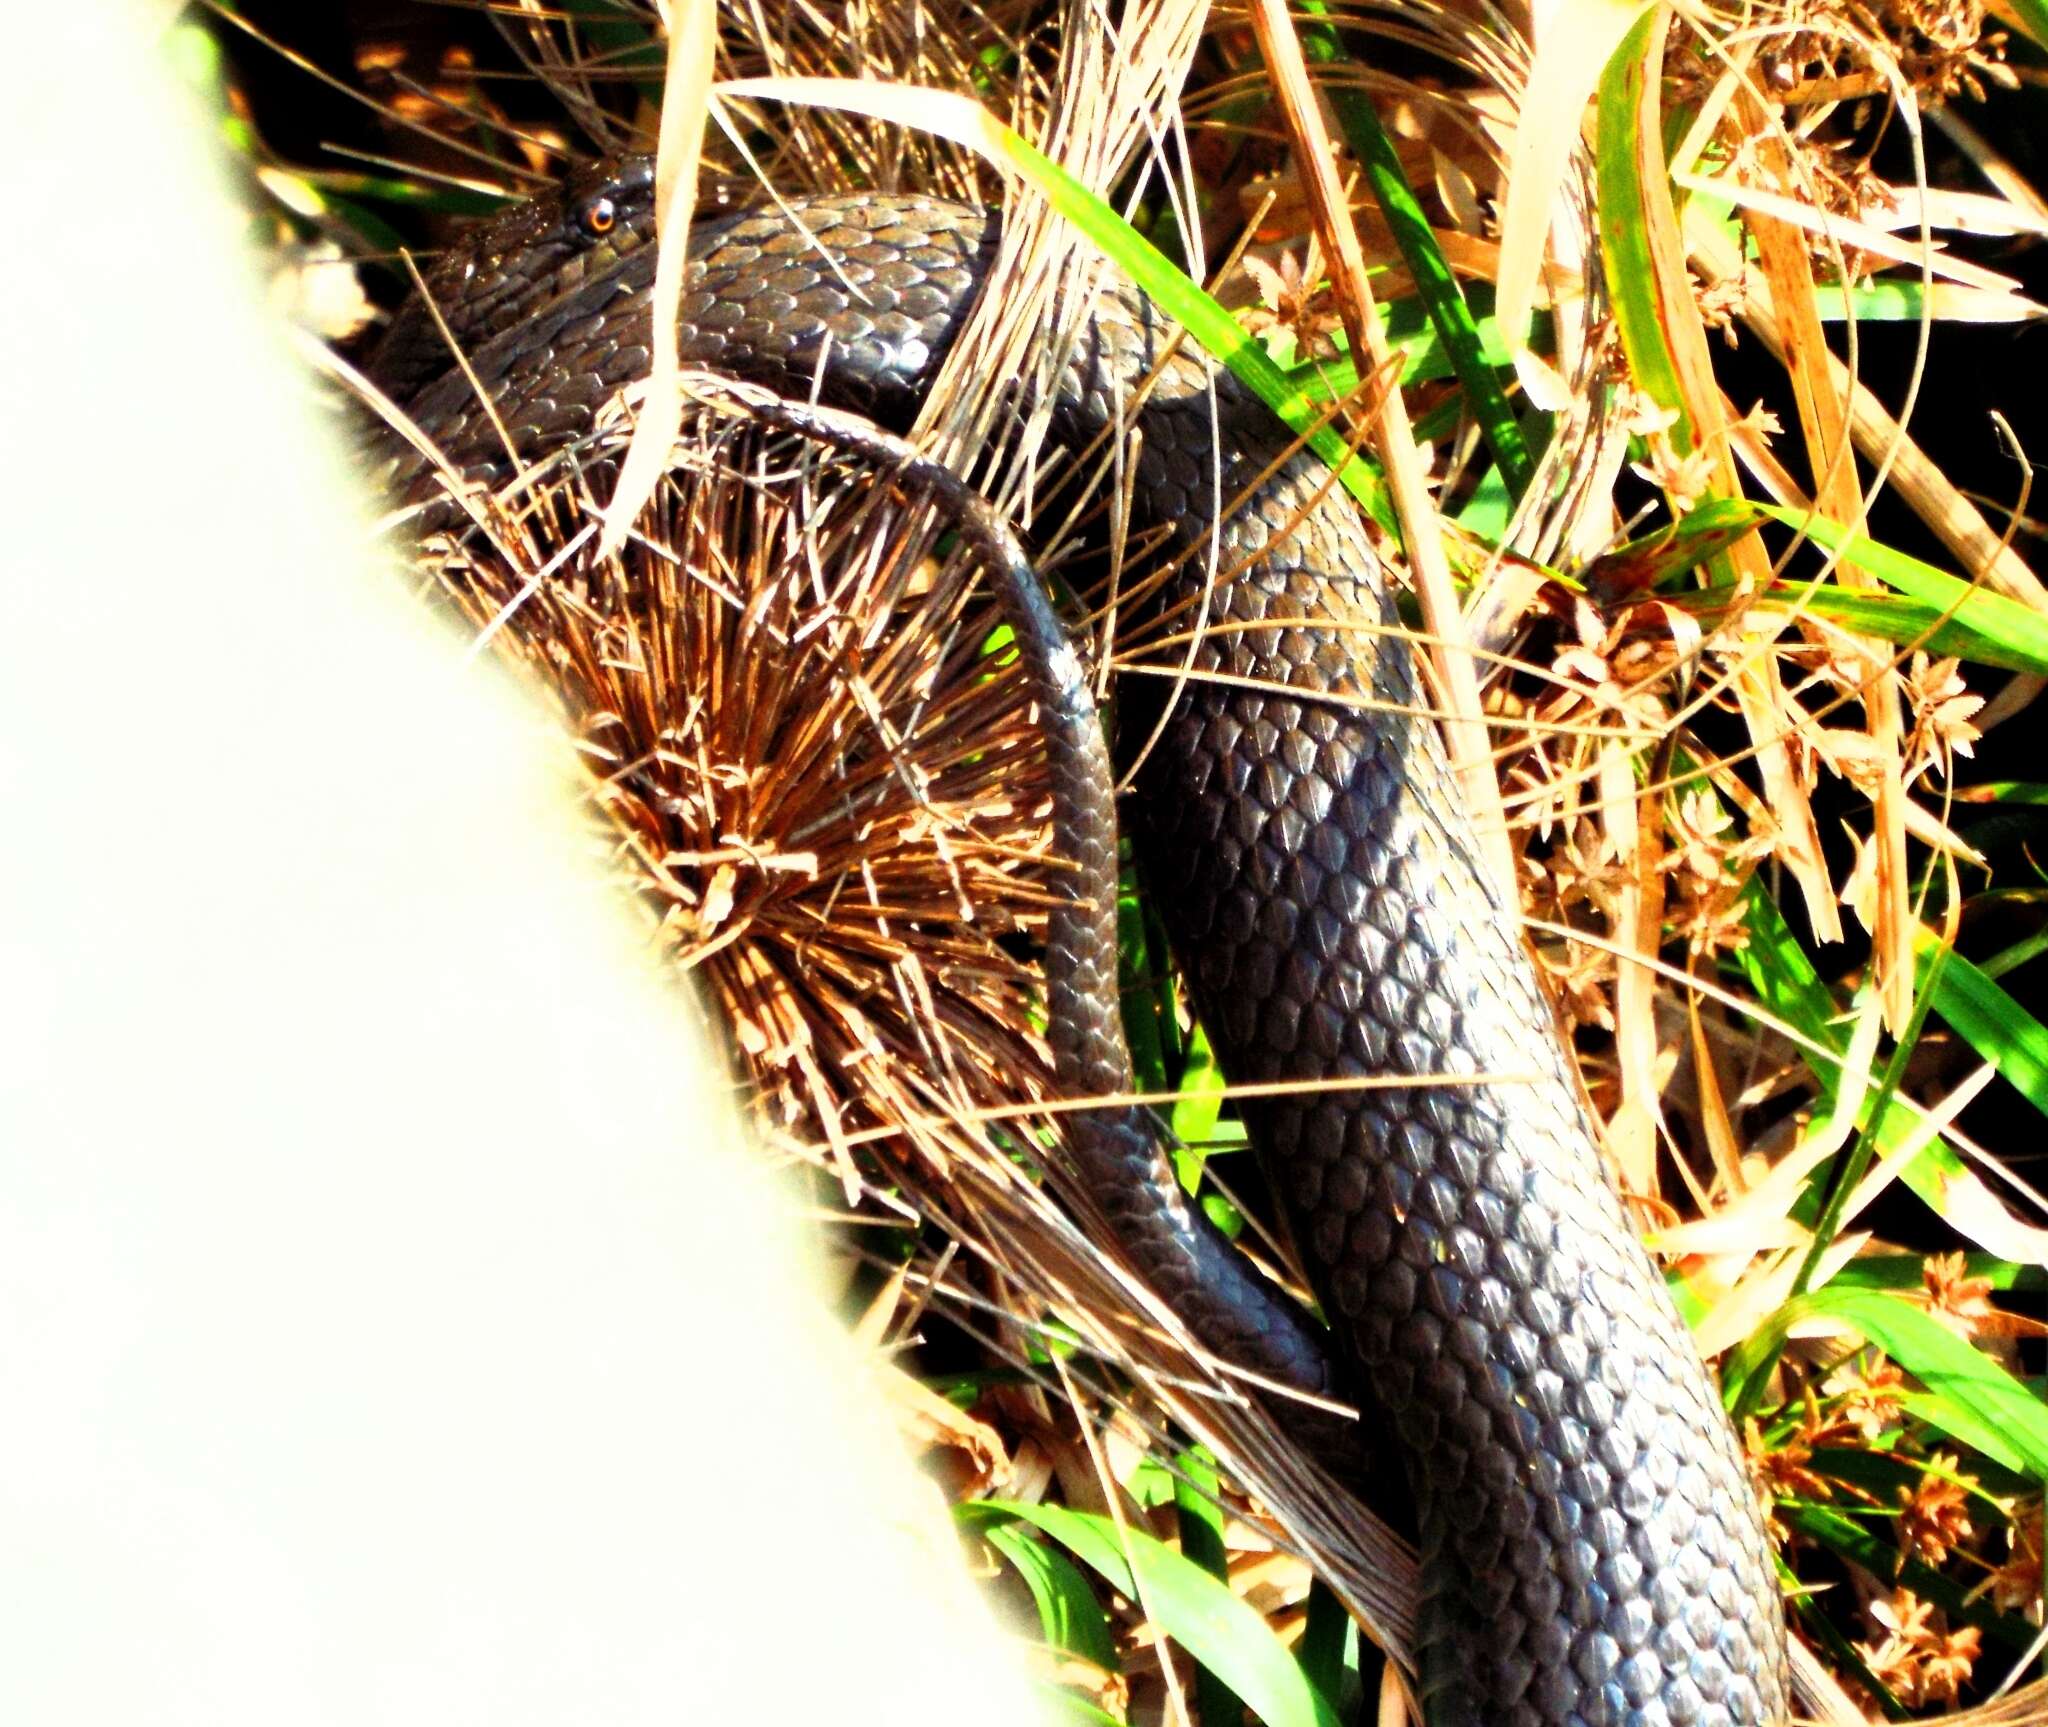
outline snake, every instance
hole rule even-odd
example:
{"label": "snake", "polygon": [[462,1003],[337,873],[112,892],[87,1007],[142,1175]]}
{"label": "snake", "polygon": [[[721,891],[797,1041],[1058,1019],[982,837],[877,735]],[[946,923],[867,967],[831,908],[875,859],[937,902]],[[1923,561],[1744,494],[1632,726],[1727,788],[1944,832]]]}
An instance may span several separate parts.
{"label": "snake", "polygon": [[[1788,1719],[1787,1628],[1761,1500],[1709,1373],[1624,1208],[1512,904],[1476,840],[1373,534],[1355,501],[1250,391],[1207,360],[1141,292],[1114,281],[1099,288],[1050,384],[997,383],[1014,413],[1045,409],[1048,443],[1071,450],[1127,436],[1132,530],[1156,529],[1176,556],[1150,606],[1187,638],[1185,677],[1120,680],[1118,736],[1149,740],[1120,813],[1142,876],[1271,1186],[1328,1330],[1298,1316],[1191,1207],[1138,1111],[1093,1111],[1083,1169],[1136,1266],[1212,1348],[1289,1386],[1322,1389],[1341,1371],[1399,1453],[1412,1496],[1420,1563],[1413,1688],[1429,1727],[1745,1727]],[[635,155],[596,162],[464,235],[398,312],[364,369],[434,450],[385,434],[374,480],[446,527],[450,478],[492,485],[592,432],[602,406],[649,373],[656,257],[652,161]],[[677,333],[683,363],[906,430],[995,268],[1000,212],[922,194],[803,195],[769,209],[699,215],[689,233]],[[1085,678],[1028,567],[1010,559],[1011,616],[1035,615],[1034,695],[1050,716],[1059,846],[1086,862],[1047,934],[1048,1033],[1061,1083],[1083,1098],[1130,1092],[1116,993],[1114,879],[1119,815]]]}

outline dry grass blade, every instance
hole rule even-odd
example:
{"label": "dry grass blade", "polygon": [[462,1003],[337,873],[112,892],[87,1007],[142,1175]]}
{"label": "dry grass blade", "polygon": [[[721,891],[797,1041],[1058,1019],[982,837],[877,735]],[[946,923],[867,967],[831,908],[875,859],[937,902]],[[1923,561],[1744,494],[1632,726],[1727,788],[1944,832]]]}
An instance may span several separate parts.
{"label": "dry grass blade", "polygon": [[[1786,368],[1790,377],[1818,506],[1838,524],[1860,529],[1864,514],[1846,427],[1847,409],[1832,380],[1807,248],[1784,220],[1754,208],[1745,213],[1780,317]],[[1864,702],[1865,723],[1877,763],[1877,782],[1871,800],[1873,823],[1875,962],[1889,1025],[1897,1031],[1910,1017],[1913,977],[1898,699],[1891,679],[1874,675]],[[1794,158],[1777,120],[1750,90],[1739,97],[1738,110],[1759,135],[1756,170],[1789,189],[1795,175]],[[1845,563],[1842,579],[1858,587],[1876,587],[1875,580]],[[1883,644],[1865,643],[1866,650],[1881,665]]]}
{"label": "dry grass blade", "polygon": [[[2048,590],[2008,542],[1991,529],[1981,513],[1919,447],[1865,383],[1854,378],[1841,360],[1830,355],[1827,366],[1830,391],[1848,402],[1850,431],[1857,452],[1873,463],[1889,461],[1891,485],[1945,545],[1968,575],[2035,609],[2048,612]],[[1690,223],[1687,232],[1690,260],[1701,268],[1709,284],[1741,294],[1740,317],[1779,358],[1785,356],[1785,336],[1767,287],[1747,275],[1738,252],[1721,233],[1702,223]]]}
{"label": "dry grass blade", "polygon": [[[1375,402],[1374,437],[1386,471],[1427,623],[1438,642],[1428,650],[1444,691],[1446,744],[1501,891],[1511,896],[1516,872],[1499,806],[1499,787],[1490,762],[1473,661],[1462,649],[1463,628],[1438,519],[1402,399],[1394,389]],[[1391,361],[1344,188],[1339,184],[1330,138],[1312,92],[1302,52],[1286,7],[1277,0],[1251,0],[1250,12],[1295,149],[1295,157],[1315,215],[1315,229],[1332,257],[1332,278],[1353,354],[1370,362],[1375,374],[1387,374]]]}

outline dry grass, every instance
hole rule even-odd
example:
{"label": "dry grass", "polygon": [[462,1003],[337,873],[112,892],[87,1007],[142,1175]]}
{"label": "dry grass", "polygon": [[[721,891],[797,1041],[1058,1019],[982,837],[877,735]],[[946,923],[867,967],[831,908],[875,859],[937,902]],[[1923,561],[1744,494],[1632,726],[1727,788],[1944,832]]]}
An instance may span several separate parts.
{"label": "dry grass", "polygon": [[[1751,539],[1714,552],[1715,602],[1654,568],[1655,549],[1600,563],[1646,501],[1762,497],[1853,526],[1887,483],[1973,580],[2038,608],[2048,601],[2023,558],[1827,342],[1826,301],[1920,247],[1890,207],[1951,208],[1877,172],[1871,111],[2013,81],[1982,9],[1844,2],[1686,20],[1663,47],[1664,103],[1687,118],[1642,224],[1664,295],[1657,331],[1677,394],[1656,400],[1604,290],[1581,101],[1568,105],[1538,302],[1552,307],[1549,363],[1570,385],[1526,501],[1447,539],[1480,676],[1454,712],[1487,720],[1513,870],[1625,1184],[1683,1264],[1705,1338],[1739,1353],[1804,1278],[1803,1173],[1857,1155],[1830,1102],[1880,1087],[1883,1039],[1911,1022],[1925,883],[1973,857],[1945,791],[1979,727],[2024,707],[2024,688],[1979,708],[1989,672],[1835,622],[1782,576],[1793,547]],[[816,1169],[819,1208],[888,1225],[838,1236],[865,1268],[873,1338],[905,1343],[936,1307],[1016,1376],[957,1421],[904,1383],[905,1424],[960,1459],[961,1488],[1103,1508],[1171,1534],[1173,1514],[1132,1499],[1143,1451],[1173,1427],[1216,1443],[1263,1512],[1233,1527],[1233,1573],[1292,1637],[1311,1567],[1399,1647],[1409,1606],[1407,1560],[1071,1220],[1092,1212],[1064,1180],[1044,1046],[1032,952],[1050,870],[1038,739],[985,592],[903,500],[819,451],[712,417],[614,558],[595,558],[586,480],[571,470],[501,532],[510,559],[434,558],[432,583],[552,700],[589,775],[592,830],[664,951],[702,986],[771,1147]],[[1315,354],[1341,319],[1301,260],[1332,183],[1303,184],[1281,139],[1314,131],[1304,96],[1271,111],[1238,14],[1142,7],[1114,43],[1082,5],[936,15],[871,6],[854,32],[805,6],[765,19],[737,3],[721,12],[722,75],[879,76],[974,92],[1097,186],[1120,183],[1146,150],[1176,197],[1202,190],[1189,250],[1252,248],[1217,289]],[[1981,1584],[2013,1622],[2040,1609],[2038,1486],[1962,1495],[1979,1520],[1966,1532],[1940,1484],[1971,1472],[1885,1393],[1889,1363],[1836,1337],[1790,1345],[1752,1428],[1759,1476],[1807,1509],[1848,1510],[1965,1592]],[[1316,78],[1369,92],[1422,201],[1436,251],[1466,286],[1488,285],[1525,241],[1496,223],[1520,98],[1544,57],[1483,6],[1333,13],[1391,55],[1315,65]],[[1000,275],[925,412],[920,437],[1058,545],[1083,514],[1118,513],[1099,472],[1048,476],[984,382],[1049,370],[1099,268],[1055,223],[1010,223]],[[1927,1713],[1965,1695],[1979,1655],[1969,1626],[1828,1546],[1811,1517],[1782,1531],[1800,1574],[1831,1580],[1829,1659]],[[759,162],[785,191],[857,184],[993,196],[988,171],[950,143],[823,108],[760,114]],[[1380,456],[1432,512],[1461,509],[1490,463],[1450,380],[1424,378],[1405,395],[1415,440],[1381,439]],[[2040,1206],[1946,1118],[1945,1218],[1982,1259],[2042,1265]],[[533,67],[594,136],[621,135],[620,67],[579,27],[531,10],[515,26]],[[1732,323],[1778,359],[1789,425],[1775,435],[1722,392],[1717,326]],[[1413,293],[1411,265],[1342,160],[1336,176],[1382,305]],[[1992,315],[2013,288],[1940,258],[1927,318]],[[2016,233],[2048,232],[2026,179],[1979,138],[1968,148]],[[1898,1511],[1812,1463],[1831,1448],[1882,1455],[1903,1470]],[[1998,1323],[1933,1272],[1919,1299],[2010,1362]],[[1821,970],[1760,935],[1758,882],[1812,930]],[[1175,1707],[1176,1681],[1140,1652],[1126,1666],[1141,1715]],[[1867,996],[1827,943],[1868,932]],[[1703,190],[1733,201],[1747,241],[1699,216]],[[1856,1223],[1898,1167],[1881,1164],[1836,1225]],[[713,139],[710,184],[744,182],[749,168]],[[1151,1649],[1135,1605],[1116,1604],[1128,1649]],[[1129,662],[1140,644],[1096,640],[1097,663]],[[1809,1703],[1848,1708],[1809,1668]],[[1995,1719],[2042,1719],[2038,1692]],[[445,130],[450,105],[425,102],[414,116]],[[1836,1259],[1885,1244],[1845,1233]],[[1875,585],[1853,558],[1840,586]]]}
{"label": "dry grass", "polygon": [[[517,513],[499,516],[489,558],[444,542],[425,555],[444,600],[550,701],[587,777],[592,832],[661,949],[697,986],[766,1146],[815,1174],[818,1214],[887,1227],[848,1233],[843,1249],[887,1279],[866,1326],[879,1347],[910,1341],[932,1302],[1019,1376],[999,1436],[898,1386],[907,1432],[954,1453],[961,1486],[1017,1494],[1062,1483],[1068,1503],[1106,1503],[1107,1486],[1080,1487],[1090,1471],[1128,1475],[1164,1437],[1163,1417],[1254,1466],[1285,1507],[1285,1533],[1264,1520],[1234,1526],[1275,1612],[1297,1612],[1311,1574],[1300,1560],[1281,1566],[1272,1543],[1309,1544],[1359,1607],[1405,1641],[1413,1560],[1318,1471],[1233,1378],[1054,1204],[1036,1177],[1048,1173],[1074,1213],[1094,1214],[1059,1162],[1060,1113],[1029,1106],[1056,1097],[1030,949],[1046,908],[1048,798],[1040,738],[994,603],[970,563],[935,551],[936,524],[869,473],[791,435],[764,431],[728,405],[696,416],[672,470],[619,554],[597,555],[590,466],[610,474],[627,433],[618,427],[526,481]],[[1089,1437],[1099,1421],[1120,1437],[1104,1450]],[[1047,1360],[1050,1339],[1081,1353]]]}

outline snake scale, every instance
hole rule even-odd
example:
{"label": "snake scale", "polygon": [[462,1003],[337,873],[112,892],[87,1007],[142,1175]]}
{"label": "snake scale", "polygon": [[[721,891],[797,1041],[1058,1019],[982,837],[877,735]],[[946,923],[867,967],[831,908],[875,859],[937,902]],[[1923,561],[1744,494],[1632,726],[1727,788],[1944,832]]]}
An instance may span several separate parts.
{"label": "snake scale", "polygon": [[[1785,1623],[1758,1500],[1710,1379],[1615,1194],[1517,928],[1479,856],[1376,554],[1354,504],[1249,393],[1185,348],[1141,295],[1103,290],[1051,400],[1053,440],[1082,446],[1151,382],[1135,417],[1134,527],[1163,526],[1178,551],[1221,535],[1213,587],[1203,557],[1182,558],[1157,606],[1207,620],[1188,681],[1125,698],[1126,732],[1165,722],[1125,809],[1140,864],[1226,1073],[1238,1083],[1386,1076],[1395,1084],[1247,1100],[1247,1123],[1336,1339],[1404,1455],[1422,1546],[1419,1695],[1431,1727],[1780,1723],[1788,1717]],[[369,370],[457,470],[490,481],[511,473],[503,435],[530,461],[589,431],[597,407],[648,370],[654,255],[649,162],[629,157],[583,170],[564,189],[482,225],[426,282],[466,354],[461,372],[417,299],[396,316]],[[778,213],[709,216],[692,229],[680,331],[683,361],[906,426],[988,274],[1000,218],[983,209],[918,196],[804,197]],[[1318,1381],[1315,1341],[1192,1216],[1140,1123],[1102,1111],[1093,1176],[1136,1261],[1209,1343],[1293,1384]],[[1062,1078],[1099,1096],[1127,1085],[1107,905],[1080,903],[1050,932],[1051,1027]],[[1091,850],[1096,882],[1114,865],[1114,808],[1101,794],[1070,803],[1063,843]],[[439,484],[416,454],[391,440],[380,480],[419,502]],[[1246,499],[1218,525],[1216,497]]]}

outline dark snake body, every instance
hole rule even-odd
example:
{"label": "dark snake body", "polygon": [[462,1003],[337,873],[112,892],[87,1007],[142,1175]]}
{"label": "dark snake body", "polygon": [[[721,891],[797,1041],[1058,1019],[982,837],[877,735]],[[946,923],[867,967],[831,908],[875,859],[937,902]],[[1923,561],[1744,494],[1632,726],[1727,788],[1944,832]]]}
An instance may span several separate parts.
{"label": "dark snake body", "polygon": [[[1327,1316],[1404,1449],[1419,1520],[1425,1590],[1418,1630],[1422,1701],[1432,1727],[1783,1722],[1788,1713],[1784,1619],[1757,1498],[1709,1377],[1610,1185],[1545,1001],[1463,815],[1411,651],[1355,506],[1249,393],[1186,350],[1167,357],[1136,420],[1135,525],[1169,524],[1179,551],[1208,539],[1217,505],[1263,480],[1225,523],[1203,639],[1128,811],[1142,867],[1226,1072],[1234,1082],[1501,1075],[1485,1084],[1397,1086],[1248,1101],[1244,1112]],[[984,210],[913,196],[802,199],[802,235],[779,213],[705,219],[692,232],[680,330],[684,362],[826,400],[905,426],[986,276],[999,220]],[[588,432],[600,404],[647,371],[652,264],[644,163],[603,170],[492,224],[430,281],[523,460]],[[1295,1384],[1316,1380],[1304,1334],[1204,1235],[1132,1121],[1100,1123],[1126,1184],[1102,1199],[1139,1263],[1210,1344]],[[1110,425],[1167,353],[1171,331],[1140,296],[1105,291],[1056,390],[1053,438],[1080,445]],[[500,434],[416,307],[401,314],[372,370],[458,469],[493,480],[511,472]],[[1111,907],[1084,904],[1052,931],[1075,949],[1054,973],[1051,1021],[1063,1079],[1102,1094],[1129,1084],[1115,1006]],[[1161,599],[1183,632],[1196,626],[1207,563],[1190,557]],[[1097,797],[1079,819],[1098,874],[1114,860],[1113,812]],[[385,479],[423,500],[432,478],[410,451],[393,455]]]}

